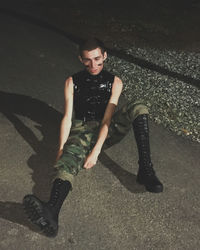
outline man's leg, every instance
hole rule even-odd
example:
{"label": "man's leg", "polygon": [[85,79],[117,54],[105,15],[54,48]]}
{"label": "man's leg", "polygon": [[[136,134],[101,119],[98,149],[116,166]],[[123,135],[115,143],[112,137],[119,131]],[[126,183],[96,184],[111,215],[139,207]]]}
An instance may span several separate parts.
{"label": "man's leg", "polygon": [[71,188],[71,183],[68,181],[64,181],[58,178],[54,180],[53,185],[51,192],[50,198],[48,202],[44,202],[40,200],[40,199],[33,195],[26,195],[23,199],[23,205],[26,213],[31,222],[40,227],[40,228],[46,236],[50,237],[54,237],[57,235],[58,229],[58,218],[59,212],[63,203]]}
{"label": "man's leg", "polygon": [[23,200],[23,204],[26,212],[32,222],[41,228],[42,231],[49,237],[56,237],[58,230],[58,218],[61,207],[65,199],[69,192],[72,188],[74,178],[82,168],[86,156],[89,152],[91,147],[95,140],[95,135],[91,129],[87,126],[79,122],[74,126],[66,143],[63,150],[63,154],[56,164],[55,168],[57,173],[55,178],[53,184],[49,201],[45,203],[33,195],[26,195]]}
{"label": "man's leg", "polygon": [[108,146],[110,146],[120,141],[127,133],[132,126],[133,128],[135,137],[137,145],[139,156],[139,170],[137,176],[137,181],[141,184],[145,185],[146,189],[151,192],[163,192],[163,186],[156,176],[151,160],[149,140],[148,114],[148,108],[139,101],[137,102],[130,102],[123,106],[119,111],[114,114],[110,128],[108,138],[106,142]]}
{"label": "man's leg", "polygon": [[149,136],[148,115],[146,114],[140,114],[133,122],[133,128],[137,145],[139,157],[139,169],[138,173],[137,178],[138,183],[143,184],[149,192],[151,192],[158,193],[163,191],[163,186],[156,175],[154,168],[153,170],[153,165],[151,159],[150,149]]}

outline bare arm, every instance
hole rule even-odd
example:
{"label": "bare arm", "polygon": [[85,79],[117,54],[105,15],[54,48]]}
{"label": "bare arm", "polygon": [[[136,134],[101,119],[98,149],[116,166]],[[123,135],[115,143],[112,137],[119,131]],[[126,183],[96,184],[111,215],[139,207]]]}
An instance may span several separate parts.
{"label": "bare arm", "polygon": [[56,159],[57,160],[59,159],[62,153],[64,144],[65,144],[68,138],[70,132],[72,121],[73,102],[73,82],[72,77],[70,77],[66,80],[65,85],[64,93],[65,101],[65,107],[64,114],[63,118],[61,122],[60,133],[59,143],[59,147]]}
{"label": "bare arm", "polygon": [[97,141],[93,149],[89,155],[86,159],[84,166],[85,168],[89,168],[93,167],[96,163],[98,156],[100,153],[103,145],[107,137],[109,128],[111,122],[112,116],[118,103],[119,98],[121,94],[123,86],[122,81],[117,77],[116,76],[113,84],[111,97],[107,106],[101,125]]}

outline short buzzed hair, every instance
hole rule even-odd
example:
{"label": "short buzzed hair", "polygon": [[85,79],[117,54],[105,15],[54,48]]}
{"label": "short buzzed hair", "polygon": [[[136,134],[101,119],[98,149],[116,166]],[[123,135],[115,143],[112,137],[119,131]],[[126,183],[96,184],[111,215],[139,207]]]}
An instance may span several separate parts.
{"label": "short buzzed hair", "polygon": [[85,50],[89,51],[93,50],[97,48],[101,48],[100,49],[103,55],[106,50],[104,43],[99,39],[95,37],[91,37],[93,38],[89,38],[81,43],[79,46],[79,55],[82,56],[82,52]]}

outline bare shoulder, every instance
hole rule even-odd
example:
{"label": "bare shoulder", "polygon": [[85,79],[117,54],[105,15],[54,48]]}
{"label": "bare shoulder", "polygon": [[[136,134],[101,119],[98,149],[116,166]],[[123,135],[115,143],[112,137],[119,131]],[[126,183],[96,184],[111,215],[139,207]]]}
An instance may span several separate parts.
{"label": "bare shoulder", "polygon": [[67,78],[65,82],[65,87],[68,87],[73,86],[73,78],[71,76]]}
{"label": "bare shoulder", "polygon": [[114,82],[118,82],[116,83],[122,84],[122,80],[117,76],[114,77]]}
{"label": "bare shoulder", "polygon": [[119,77],[115,76],[112,88],[112,94],[110,100],[110,102],[116,105],[117,105],[119,98],[122,92],[123,86],[121,79]]}
{"label": "bare shoulder", "polygon": [[119,77],[115,76],[113,84],[113,88],[115,89],[116,88],[122,89],[123,88],[123,84],[121,79]]}
{"label": "bare shoulder", "polygon": [[119,77],[115,76],[112,89],[114,91],[120,91],[120,93],[123,87],[123,84],[121,79]]}
{"label": "bare shoulder", "polygon": [[72,77],[68,77],[65,82],[65,89],[64,87],[65,96],[68,96],[73,95],[73,78]]}

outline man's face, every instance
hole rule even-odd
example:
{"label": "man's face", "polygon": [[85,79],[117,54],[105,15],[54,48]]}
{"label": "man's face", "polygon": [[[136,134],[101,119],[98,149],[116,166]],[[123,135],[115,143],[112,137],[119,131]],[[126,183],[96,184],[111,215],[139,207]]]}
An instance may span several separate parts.
{"label": "man's face", "polygon": [[79,57],[80,61],[85,65],[87,71],[92,75],[96,75],[100,73],[102,71],[103,67],[104,61],[107,57],[107,53],[105,51],[103,55],[100,48],[96,48],[96,49],[90,51],[86,50],[85,50],[82,52],[82,56]]}

